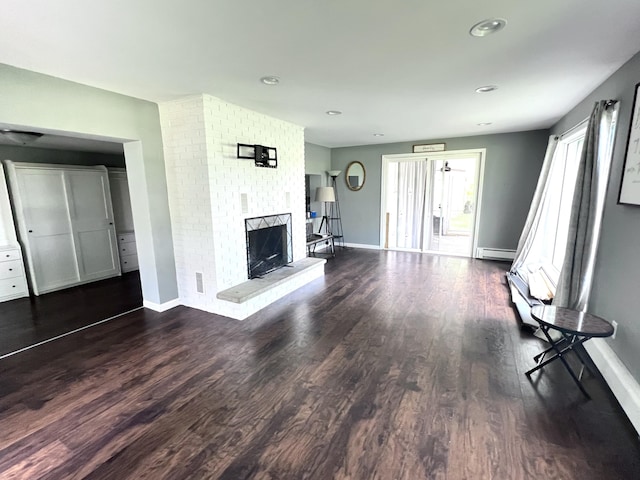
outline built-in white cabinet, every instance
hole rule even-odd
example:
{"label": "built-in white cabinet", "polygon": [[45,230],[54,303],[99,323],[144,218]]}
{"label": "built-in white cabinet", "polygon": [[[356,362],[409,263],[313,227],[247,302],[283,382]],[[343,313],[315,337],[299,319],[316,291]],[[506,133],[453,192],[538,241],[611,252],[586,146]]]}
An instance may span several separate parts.
{"label": "built-in white cabinet", "polygon": [[139,269],[133,221],[127,175],[125,169],[119,168],[109,168],[109,178],[114,215],[117,235],[121,269],[123,273]]}
{"label": "built-in white cabinet", "polygon": [[8,246],[4,247],[0,247],[0,302],[28,296],[28,291],[24,268],[20,249],[16,246]]}
{"label": "built-in white cabinet", "polygon": [[6,162],[11,196],[18,229],[20,243],[23,247],[31,288],[36,295],[118,275],[120,270],[117,242],[107,169],[103,166],[83,167]]}
{"label": "built-in white cabinet", "polygon": [[135,235],[132,231],[128,233],[118,233],[118,243],[122,273],[140,269],[138,268],[138,259],[136,246]]}
{"label": "built-in white cabinet", "polygon": [[3,164],[0,164],[0,302],[28,296],[28,290],[22,256],[20,248],[18,244],[4,172]]}

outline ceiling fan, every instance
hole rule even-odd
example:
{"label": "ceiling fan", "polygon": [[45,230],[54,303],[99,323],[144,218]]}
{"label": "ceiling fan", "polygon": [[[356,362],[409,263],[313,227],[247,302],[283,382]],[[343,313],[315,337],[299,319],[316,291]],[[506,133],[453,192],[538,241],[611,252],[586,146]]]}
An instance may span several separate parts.
{"label": "ceiling fan", "polygon": [[442,172],[450,172],[452,171],[465,172],[465,169],[455,168],[450,167],[448,161],[445,161],[444,166],[439,170]]}

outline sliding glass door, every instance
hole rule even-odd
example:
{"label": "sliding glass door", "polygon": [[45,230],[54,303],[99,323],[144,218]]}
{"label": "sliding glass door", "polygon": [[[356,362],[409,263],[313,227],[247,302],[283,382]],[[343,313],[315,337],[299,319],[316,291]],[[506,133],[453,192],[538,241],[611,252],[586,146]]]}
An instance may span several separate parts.
{"label": "sliding glass door", "polygon": [[383,236],[385,248],[467,256],[472,257],[478,207],[481,152],[465,153],[444,152],[427,156],[414,155],[400,156],[405,158],[386,158],[383,168],[383,213]]}

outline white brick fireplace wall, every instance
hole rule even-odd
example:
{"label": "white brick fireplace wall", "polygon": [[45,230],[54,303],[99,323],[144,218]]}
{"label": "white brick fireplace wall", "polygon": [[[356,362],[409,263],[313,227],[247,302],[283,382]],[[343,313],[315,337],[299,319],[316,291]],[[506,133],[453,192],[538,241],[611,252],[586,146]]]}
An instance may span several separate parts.
{"label": "white brick fireplace wall", "polygon": [[[200,95],[160,104],[160,115],[165,153],[168,189],[180,300],[182,304],[235,318],[244,318],[248,308],[217,299],[217,292],[247,281],[245,218],[291,212],[292,217],[293,261],[305,258],[304,141],[303,128],[223,101],[208,95]],[[274,169],[255,167],[253,160],[237,159],[236,143],[259,144],[277,148],[278,167]],[[205,290],[203,294],[196,291],[196,272],[202,272]],[[242,194],[246,195],[248,210],[242,212]],[[271,293],[274,302],[281,295]]]}

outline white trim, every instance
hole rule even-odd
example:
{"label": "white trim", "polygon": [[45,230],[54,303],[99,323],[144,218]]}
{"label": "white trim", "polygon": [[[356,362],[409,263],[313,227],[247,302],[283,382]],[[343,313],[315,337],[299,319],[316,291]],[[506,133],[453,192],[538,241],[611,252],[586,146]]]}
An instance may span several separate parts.
{"label": "white trim", "polygon": [[[384,250],[385,234],[386,210],[385,206],[386,198],[386,188],[388,165],[391,161],[416,161],[422,159],[440,159],[445,160],[449,158],[472,157],[478,156],[479,163],[476,175],[477,186],[476,193],[476,202],[474,210],[475,219],[472,246],[469,256],[476,259],[475,254],[477,250],[481,213],[484,178],[484,168],[486,156],[486,148],[475,148],[477,149],[453,150],[449,151],[414,153],[382,155],[381,187],[380,210],[380,235],[379,239],[380,243],[379,248]],[[448,254],[445,252],[436,252],[439,254]]]}
{"label": "white trim", "polygon": [[363,249],[369,249],[378,250],[382,249],[380,246],[376,245],[367,244],[349,243],[344,243],[345,247],[349,247]]}
{"label": "white trim", "polygon": [[161,313],[181,305],[180,299],[177,298],[161,304],[158,304],[147,300],[143,300],[143,304],[144,308],[147,308]]}
{"label": "white trim", "polygon": [[627,416],[638,433],[640,433],[640,385],[605,340],[601,339],[595,339],[584,344],[585,348],[605,379],[609,387],[625,412]]}
{"label": "white trim", "polygon": [[482,259],[507,260],[512,260],[515,258],[516,250],[502,249],[481,247],[476,249],[476,253],[475,258]]}
{"label": "white trim", "polygon": [[475,213],[475,218],[474,233],[472,247],[472,256],[477,251],[480,226],[481,211],[483,194],[484,177],[486,153],[486,148],[478,149],[480,163],[477,172],[476,204],[474,209]]}

